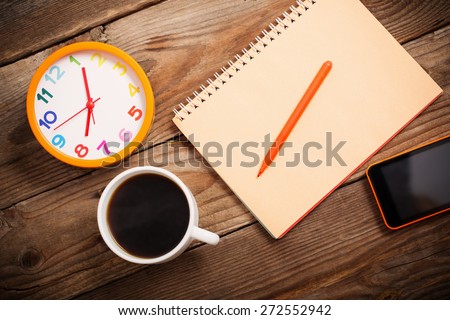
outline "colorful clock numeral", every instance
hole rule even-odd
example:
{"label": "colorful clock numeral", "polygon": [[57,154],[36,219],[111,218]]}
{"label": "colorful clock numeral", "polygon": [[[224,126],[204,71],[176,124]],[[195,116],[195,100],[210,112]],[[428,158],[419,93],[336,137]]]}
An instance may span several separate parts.
{"label": "colorful clock numeral", "polygon": [[53,145],[58,147],[61,148],[66,144],[66,140],[65,139],[62,135],[58,134],[53,137],[52,142]]}
{"label": "colorful clock numeral", "polygon": [[55,112],[51,111],[48,111],[44,114],[43,119],[39,119],[39,126],[43,126],[47,128],[48,129],[50,129],[50,125],[56,122],[57,118],[57,116]]}
{"label": "colorful clock numeral", "polygon": [[79,66],[80,66],[80,62],[75,58],[71,55],[69,58],[69,62],[72,63],[74,63],[78,65]]}
{"label": "colorful clock numeral", "polygon": [[47,104],[48,104],[48,100],[42,96],[46,95],[50,98],[53,98],[53,95],[48,91],[44,88],[41,89],[42,95],[40,94],[41,93],[37,94],[37,99],[42,101],[46,103]]}
{"label": "colorful clock numeral", "polygon": [[123,65],[119,62],[118,62],[113,66],[113,70],[118,69],[123,71],[120,74],[120,76],[122,76],[126,74],[127,70],[126,66]]}
{"label": "colorful clock numeral", "polygon": [[[56,66],[52,66],[49,71],[47,75],[46,73],[44,79],[47,81],[53,82],[51,83],[56,84],[56,82],[57,81],[65,74],[65,71],[61,71],[59,67],[55,65]],[[56,72],[56,81],[54,79],[50,76],[55,70]]]}
{"label": "colorful clock numeral", "polygon": [[56,84],[56,81],[47,74],[45,76],[45,80],[48,81],[53,82],[51,83]]}
{"label": "colorful clock numeral", "polygon": [[121,129],[119,133],[119,138],[126,143],[130,142],[132,138],[132,132],[128,131],[125,131],[125,129]]}
{"label": "colorful clock numeral", "polygon": [[104,139],[99,145],[97,148],[97,150],[99,150],[103,148],[103,150],[108,156],[111,153],[108,148],[107,142]]}
{"label": "colorful clock numeral", "polygon": [[75,148],[74,150],[76,154],[77,154],[79,158],[83,158],[87,155],[89,151],[88,147],[87,147],[82,144],[78,144]]}
{"label": "colorful clock numeral", "polygon": [[135,121],[137,121],[141,118],[143,114],[142,110],[139,109],[134,106],[132,106],[132,107],[128,112],[129,115],[135,119]]}
{"label": "colorful clock numeral", "polygon": [[139,87],[135,87],[133,84],[129,83],[128,85],[130,96],[132,97],[136,94],[140,92],[140,88]]}
{"label": "colorful clock numeral", "polygon": [[92,61],[97,58],[98,58],[98,66],[101,67],[107,59],[100,54],[99,53],[95,53],[91,56],[90,60]]}

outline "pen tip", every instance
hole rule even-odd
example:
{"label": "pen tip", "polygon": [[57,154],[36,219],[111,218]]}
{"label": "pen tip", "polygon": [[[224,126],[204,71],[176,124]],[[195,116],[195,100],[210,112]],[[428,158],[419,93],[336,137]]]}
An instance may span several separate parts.
{"label": "pen tip", "polygon": [[257,178],[259,178],[262,173],[261,170],[259,173],[258,171]]}

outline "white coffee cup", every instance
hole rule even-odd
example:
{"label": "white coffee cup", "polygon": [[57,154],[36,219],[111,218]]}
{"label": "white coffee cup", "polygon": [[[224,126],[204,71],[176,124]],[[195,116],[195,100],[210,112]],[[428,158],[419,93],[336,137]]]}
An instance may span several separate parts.
{"label": "white coffee cup", "polygon": [[[219,241],[219,235],[198,227],[198,208],[194,196],[184,183],[174,174],[164,169],[156,167],[147,166],[145,167],[138,167],[127,170],[115,177],[106,187],[101,196],[98,206],[97,217],[100,233],[108,247],[116,254],[120,257],[131,262],[141,264],[153,264],[166,262],[173,259],[178,256],[187,249],[191,242],[195,239],[215,246]],[[185,194],[189,207],[190,217],[187,229],[182,239],[175,248],[163,255],[153,258],[143,258],[132,255],[120,246],[114,238],[110,230],[107,219],[107,213],[108,205],[115,190],[124,182],[128,179],[137,175],[148,174],[157,174],[169,179],[177,184]]]}

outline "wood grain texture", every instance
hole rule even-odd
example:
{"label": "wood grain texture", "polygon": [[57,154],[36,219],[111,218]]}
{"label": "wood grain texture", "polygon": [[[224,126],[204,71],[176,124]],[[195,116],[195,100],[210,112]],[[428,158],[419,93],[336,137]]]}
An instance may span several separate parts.
{"label": "wood grain texture", "polygon": [[[0,66],[10,63],[47,47],[63,41],[97,26],[103,25],[142,9],[159,3],[164,0],[141,0],[137,1],[103,0],[79,0],[70,2],[45,0],[33,1],[29,0],[25,1],[16,0],[12,1],[4,1],[0,3],[0,39]],[[446,6],[435,6],[436,1],[431,0],[423,1],[396,2],[392,3],[373,0],[364,0],[362,1],[390,31],[397,35],[397,39],[403,42],[421,35],[431,29],[436,29],[445,25],[450,13],[448,2],[442,1]],[[419,13],[423,20],[419,25],[413,25],[408,22],[415,18]],[[395,24],[397,20],[405,21],[402,25]],[[425,8],[431,13],[422,15]],[[253,5],[255,2],[247,1]]]}
{"label": "wood grain texture", "polygon": [[[114,255],[103,242],[99,233],[96,220],[96,209],[101,192],[108,182],[125,168],[96,171],[27,200],[0,212],[0,241],[2,249],[0,264],[0,298],[66,298],[90,289],[135,271],[143,267],[128,263]],[[223,235],[255,221],[253,218],[212,169],[204,164],[201,157],[189,143],[173,142],[171,146],[167,143],[132,156],[126,165],[127,168],[147,164],[161,166],[173,172],[181,178],[193,192],[200,208],[200,226]]]}
{"label": "wood grain texture", "polygon": [[[0,191],[0,266],[0,298],[156,298],[160,299],[311,298],[446,298],[450,295],[450,214],[445,214],[396,232],[391,232],[383,226],[375,203],[361,169],[281,240],[273,240],[188,142],[166,141],[179,133],[171,121],[171,109],[250,41],[260,31],[293,1],[202,1],[172,0],[144,9],[101,27],[97,27],[66,42],[0,68],[0,80],[4,89],[0,91]],[[153,84],[157,106],[156,120],[145,147],[125,161],[120,167],[96,170],[84,170],[65,165],[52,158],[36,142],[27,124],[25,110],[25,97],[28,84],[35,69],[55,48],[72,42],[90,39],[109,42],[126,50],[142,65]],[[99,234],[96,221],[96,208],[101,191],[111,179],[126,168],[149,164],[165,167],[179,176],[194,193],[200,208],[200,225],[223,236],[217,247],[193,243],[189,251],[168,264],[146,267],[125,262],[107,249]],[[450,33],[448,3],[443,1],[418,1],[386,3],[382,1],[366,0],[364,2],[400,41],[413,40],[403,45],[444,90],[444,95],[372,158],[372,162],[450,133]]]}
{"label": "wood grain texture", "polygon": [[[150,78],[155,96],[156,111],[155,120],[145,147],[162,142],[180,133],[171,120],[173,107],[203,82],[231,56],[247,45],[251,38],[234,39],[227,29],[229,24],[234,26],[233,33],[244,34],[251,23],[259,22],[255,29],[260,30],[280,12],[292,1],[284,0],[276,3],[266,0],[258,2],[258,6],[235,0],[233,6],[226,2],[201,1],[194,7],[190,1],[180,1],[177,5],[163,3],[126,17],[105,27],[100,27],[58,46],[43,51],[31,57],[0,68],[0,79],[5,85],[5,90],[0,90],[0,111],[3,115],[0,119],[0,142],[2,149],[0,156],[0,189],[3,191],[0,196],[0,208],[5,208],[22,200],[55,187],[92,171],[69,166],[55,159],[44,150],[35,139],[27,122],[25,106],[27,88],[33,74],[41,62],[51,53],[63,45],[77,41],[106,41],[125,50],[138,61]],[[204,18],[208,11],[214,11],[220,24],[213,24],[215,29],[207,32],[203,31],[208,25]],[[219,43],[221,39],[233,47],[226,57],[223,54],[227,47]],[[248,14],[249,9],[253,9],[254,17],[242,24]],[[14,177],[14,185],[8,182]],[[163,24],[160,17],[164,17]]]}
{"label": "wood grain texture", "polygon": [[31,0],[0,1],[0,66],[17,60],[38,51],[93,28],[109,22],[146,7],[157,4],[163,0],[144,0],[132,1],[110,0],[79,0],[73,1]]}
{"label": "wood grain texture", "polygon": [[[103,26],[97,27],[75,38],[40,52],[30,57],[0,68],[0,79],[4,88],[0,92],[0,111],[2,115],[0,119],[0,144],[2,148],[0,155],[0,208],[5,208],[33,196],[90,172],[92,170],[80,169],[63,164],[45,152],[35,139],[28,125],[25,110],[26,92],[33,73],[44,59],[59,47],[75,41],[105,41],[126,50],[140,63],[149,77],[155,93],[156,117],[145,147],[162,142],[178,134],[178,130],[172,122],[172,108],[188,96],[217,71],[230,59],[244,47],[277,16],[292,4],[292,0],[272,1],[267,0],[251,1],[234,0],[230,1],[196,1],[195,6],[189,0],[178,0],[160,3]],[[383,5],[376,1],[363,1],[381,21],[392,26],[394,34],[399,40],[418,37],[417,30],[430,30],[450,21],[450,15],[441,15],[448,11],[448,4],[439,0],[429,1],[412,1],[407,5],[397,2],[389,6]],[[409,18],[405,20],[397,18],[399,11]],[[411,9],[416,15],[406,14]],[[426,59],[420,63],[428,63]],[[10,184],[12,178],[15,182]]]}
{"label": "wood grain texture", "polygon": [[[437,30],[442,27],[446,26],[449,22],[450,16],[450,2],[446,1],[436,1],[432,0],[416,1],[395,1],[373,0],[360,0],[376,17],[399,42],[403,43],[415,39],[428,32]],[[420,15],[420,22],[416,24],[417,20]]]}
{"label": "wood grain texture", "polygon": [[300,227],[295,228],[285,237],[278,241],[265,236],[261,226],[256,224],[226,236],[217,247],[201,246],[183,255],[180,259],[162,266],[150,266],[137,273],[79,297],[85,299],[274,299],[413,298],[444,298],[450,296],[450,253],[449,240],[450,214],[398,232],[391,232],[383,225],[367,182],[362,180],[340,189],[329,197],[311,214],[304,219]]}
{"label": "wood grain texture", "polygon": [[[135,293],[135,297],[145,298],[154,297],[149,292],[157,292],[159,297],[183,298],[186,293],[192,298],[206,298],[200,291],[195,295],[187,289],[177,294],[179,290],[161,293],[141,278],[151,269],[127,263],[117,257],[105,247],[99,235],[95,219],[96,207],[101,189],[124,168],[112,168],[93,172],[10,207],[1,213],[0,243],[4,249],[0,265],[0,297],[29,298],[63,298],[72,297],[118,279],[125,278],[95,291],[85,297],[116,297],[112,292],[119,291],[124,297],[131,292],[118,290],[123,281],[129,281],[130,288],[139,288]],[[178,175],[193,190],[200,207],[200,221],[202,226],[225,236],[220,247],[196,249],[192,252],[215,252],[224,259],[210,262],[214,267],[217,263],[232,269],[237,253],[242,248],[228,238],[248,233],[262,242],[251,245],[262,246],[271,254],[278,246],[259,225],[253,226],[255,220],[211,168],[204,164],[200,155],[187,143],[172,141],[140,152],[130,157],[125,164],[129,167],[148,164],[166,167]],[[336,235],[327,229],[328,240],[311,236],[322,227],[323,222],[309,217],[287,235],[287,239],[293,238],[291,246],[301,248],[314,239],[325,248],[324,241],[332,241],[337,236],[345,239],[356,232],[369,239],[374,248],[385,248],[391,233],[387,232],[382,225],[373,199],[367,190],[366,180],[360,180],[336,191],[331,198],[321,205],[309,215],[314,217],[323,209],[325,217],[340,215],[341,222],[333,225]],[[446,45],[450,36],[450,26],[440,31],[422,37],[409,44],[410,53],[428,61],[426,67],[445,90],[444,95],[431,107],[396,137],[395,146],[383,148],[383,156],[388,156],[427,140],[450,133],[449,94],[450,90],[449,55]],[[254,271],[248,269],[252,292],[244,290],[238,294],[239,286],[233,291],[228,290],[214,292],[215,283],[197,274],[193,277],[201,280],[204,290],[214,297],[265,297],[253,275]],[[349,272],[355,268],[357,272],[362,272],[366,258],[362,259],[359,265],[353,265],[347,252],[358,249],[361,238],[354,242],[350,242],[347,247],[339,249],[344,261],[340,261],[343,274],[339,273],[332,282],[338,287],[351,279]],[[283,278],[276,291],[270,291],[274,298],[293,289],[292,297],[300,297],[307,293],[313,295],[313,288],[308,286],[308,291],[300,291],[299,287],[290,283],[284,275],[285,269],[272,262],[261,269],[270,268],[270,277],[278,276]],[[167,267],[156,267],[158,277],[170,278],[173,271],[182,270],[192,253],[186,253],[172,272],[165,271]],[[432,233],[444,242],[432,246],[433,250],[448,246],[448,234],[444,226],[440,231]],[[327,265],[330,251],[322,257],[317,255],[315,247],[306,247],[308,255]],[[370,295],[385,294],[385,290],[394,280],[389,278],[379,282],[380,291],[369,291]],[[433,219],[432,226],[448,221],[448,216]],[[231,273],[227,279],[231,285],[236,286],[235,274]],[[420,224],[414,230],[430,231]],[[360,296],[361,291],[351,291],[348,295]],[[431,274],[440,276],[440,269],[435,269]],[[329,281],[330,274],[324,273],[325,281]],[[410,242],[422,241],[420,235]],[[259,256],[252,256],[249,260],[253,263]],[[373,229],[378,232],[376,237],[371,236]],[[398,296],[407,297],[405,293],[397,292]],[[296,258],[299,265],[303,263],[300,258]],[[367,204],[359,210],[360,203]],[[274,249],[267,250],[266,243]],[[318,291],[317,295],[323,295],[324,291]],[[317,223],[311,225],[308,219]],[[147,284],[141,288],[138,283]],[[444,250],[444,258],[449,253]],[[203,265],[198,272],[204,271]]]}
{"label": "wood grain texture", "polygon": [[[199,204],[201,226],[222,234],[222,240],[217,248],[201,244],[172,262],[159,266],[144,267],[125,262],[108,250],[99,235],[95,219],[95,211],[99,196],[106,183],[122,169],[108,171],[102,174],[97,172],[42,194],[1,212],[0,240],[3,248],[0,266],[0,298],[67,298],[88,291],[82,298],[208,299],[217,298],[365,298],[426,298],[445,297],[449,289],[449,215],[443,215],[398,232],[390,232],[383,225],[366,180],[358,181],[336,191],[284,238],[278,241],[271,238],[243,207],[238,200],[209,167],[201,163],[201,159],[188,144],[182,143],[167,154],[163,145],[144,152],[138,160],[137,154],[129,165],[133,167],[147,161],[155,165],[163,165],[176,174],[191,188]],[[438,288],[434,285],[437,280],[443,285]],[[402,277],[413,272],[414,277]],[[419,283],[425,287],[414,288]]]}

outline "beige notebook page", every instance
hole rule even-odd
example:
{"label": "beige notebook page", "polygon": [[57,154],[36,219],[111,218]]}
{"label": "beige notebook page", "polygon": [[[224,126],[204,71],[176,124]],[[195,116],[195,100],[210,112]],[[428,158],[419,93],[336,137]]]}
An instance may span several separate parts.
{"label": "beige notebook page", "polygon": [[[439,95],[442,91],[435,83],[358,0],[319,0],[308,11],[258,54],[231,79],[182,121],[174,117],[176,124],[210,163],[221,177],[270,233],[276,238],[280,237],[387,141]],[[256,178],[265,150],[262,145],[265,136],[270,133],[271,141],[275,139],[320,67],[327,60],[331,60],[334,66],[288,138],[293,147],[283,149],[284,153],[276,158],[274,167],[269,167],[260,178]],[[327,132],[333,137],[328,149],[335,148],[341,141],[346,142],[337,153],[346,164],[341,166],[334,158],[327,166],[326,159]],[[312,141],[316,147],[309,148],[308,161],[322,161],[321,165],[314,167],[308,166],[302,161],[293,167],[292,163],[299,156],[303,159],[303,146]],[[217,156],[217,144],[223,148],[223,157]]]}

